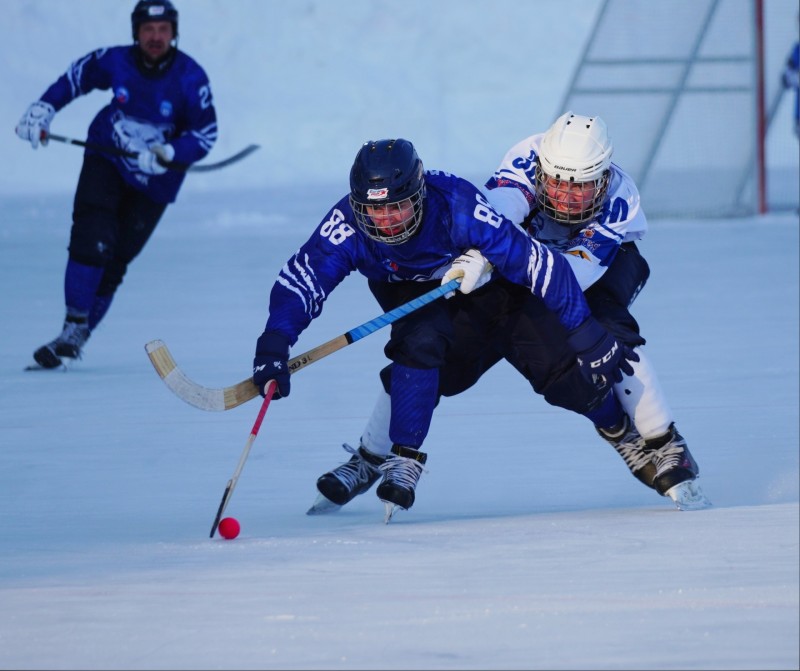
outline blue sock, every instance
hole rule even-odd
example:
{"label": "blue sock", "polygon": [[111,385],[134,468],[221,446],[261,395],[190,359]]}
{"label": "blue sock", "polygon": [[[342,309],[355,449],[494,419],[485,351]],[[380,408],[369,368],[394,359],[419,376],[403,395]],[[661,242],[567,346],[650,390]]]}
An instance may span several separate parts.
{"label": "blue sock", "polygon": [[108,310],[113,299],[113,295],[103,296],[98,295],[95,298],[88,316],[88,324],[90,331],[94,330],[97,325],[103,318]]}
{"label": "blue sock", "polygon": [[597,427],[606,429],[617,426],[623,421],[624,412],[614,392],[610,391],[606,396],[598,407],[583,414]]}
{"label": "blue sock", "polygon": [[389,436],[393,443],[417,448],[421,446],[429,430],[438,390],[439,373],[437,369],[416,369],[393,363],[391,374],[391,415]]}
{"label": "blue sock", "polygon": [[88,266],[70,259],[67,265],[64,282],[65,303],[68,315],[87,319],[95,300],[95,295],[104,271],[103,267]]}

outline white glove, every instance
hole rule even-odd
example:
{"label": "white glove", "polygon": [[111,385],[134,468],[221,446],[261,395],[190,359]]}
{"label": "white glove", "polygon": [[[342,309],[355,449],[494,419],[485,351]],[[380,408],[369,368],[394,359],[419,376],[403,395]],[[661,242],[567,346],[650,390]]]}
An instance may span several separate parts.
{"label": "white glove", "polygon": [[154,144],[149,147],[149,149],[139,152],[137,159],[139,168],[144,173],[152,175],[160,175],[166,172],[167,168],[159,163],[159,159],[169,163],[174,158],[175,152],[174,148],[169,144],[164,145]]}
{"label": "white glove", "polygon": [[[39,100],[30,105],[20,120],[15,130],[17,135],[22,139],[30,142],[33,148],[36,149],[40,142],[44,147],[47,143],[47,135],[50,123],[55,114],[55,108],[50,104]],[[41,137],[44,132],[45,137]]]}
{"label": "white glove", "polygon": [[[478,250],[470,249],[453,261],[450,268],[445,274],[442,280],[442,285],[456,278],[462,278],[459,289],[462,293],[467,294],[487,283],[491,277],[493,267],[488,261]],[[455,292],[451,292],[446,295],[446,299],[452,297]]]}

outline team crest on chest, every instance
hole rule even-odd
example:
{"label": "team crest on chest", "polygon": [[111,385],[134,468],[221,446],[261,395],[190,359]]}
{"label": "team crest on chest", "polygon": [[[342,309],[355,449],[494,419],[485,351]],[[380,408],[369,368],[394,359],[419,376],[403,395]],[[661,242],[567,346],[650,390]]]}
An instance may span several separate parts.
{"label": "team crest on chest", "polygon": [[116,89],[115,93],[115,97],[116,101],[120,104],[124,104],[128,102],[130,98],[130,94],[126,87],[121,86]]}

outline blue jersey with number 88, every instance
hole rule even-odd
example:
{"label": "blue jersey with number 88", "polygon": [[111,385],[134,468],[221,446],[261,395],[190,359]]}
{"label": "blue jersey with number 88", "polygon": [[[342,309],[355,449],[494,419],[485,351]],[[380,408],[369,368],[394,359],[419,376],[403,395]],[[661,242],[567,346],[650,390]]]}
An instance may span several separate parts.
{"label": "blue jersey with number 88", "polygon": [[469,249],[477,249],[494,265],[495,271],[518,284],[526,286],[557,314],[566,328],[571,331],[584,322],[589,314],[582,292],[565,260],[525,234],[509,220],[494,210],[477,187],[463,179],[440,171],[430,170],[425,173],[426,192],[423,204],[423,220],[418,232],[403,244],[387,245],[371,239],[358,228],[347,195],[334,205],[308,240],[283,266],[271,291],[269,316],[265,330],[282,332],[294,344],[300,334],[321,311],[323,303],[332,290],[353,270],[372,280],[390,282],[437,280],[443,277],[454,259]]}

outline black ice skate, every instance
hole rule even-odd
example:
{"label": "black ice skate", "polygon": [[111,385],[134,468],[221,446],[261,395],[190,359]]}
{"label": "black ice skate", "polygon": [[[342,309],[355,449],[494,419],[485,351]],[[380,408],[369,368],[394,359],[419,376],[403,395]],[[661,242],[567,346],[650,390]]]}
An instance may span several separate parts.
{"label": "black ice skate", "polygon": [[415,500],[415,488],[424,468],[428,455],[412,447],[393,445],[391,449],[391,453],[380,467],[384,474],[383,479],[376,491],[378,497],[384,502],[386,510],[385,523],[390,521],[397,506],[406,510],[411,508]]}
{"label": "black ice skate", "polygon": [[659,494],[670,497],[680,510],[696,510],[709,507],[711,503],[705,496],[696,480],[699,475],[699,468],[692,456],[685,441],[673,423],[663,436],[645,441],[645,450],[650,454],[656,470],[653,486]]}
{"label": "black ice skate", "polygon": [[384,462],[385,458],[371,453],[361,446],[356,450],[347,444],[343,444],[343,448],[353,455],[349,461],[326,473],[317,480],[317,489],[321,492],[307,514],[312,515],[336,511],[357,496],[367,491],[380,478],[381,472],[378,467]]}
{"label": "black ice skate", "polygon": [[603,429],[595,427],[599,435],[611,445],[623,459],[633,475],[648,487],[654,488],[654,481],[656,474],[656,467],[651,458],[651,453],[645,451],[645,442],[626,413],[623,418],[623,422],[618,426],[608,429]]}
{"label": "black ice skate", "polygon": [[33,355],[34,359],[41,369],[54,369],[64,366],[64,359],[76,360],[81,358],[82,349],[91,334],[85,319],[77,320],[68,316],[64,323],[62,333],[54,340],[36,350]]}

